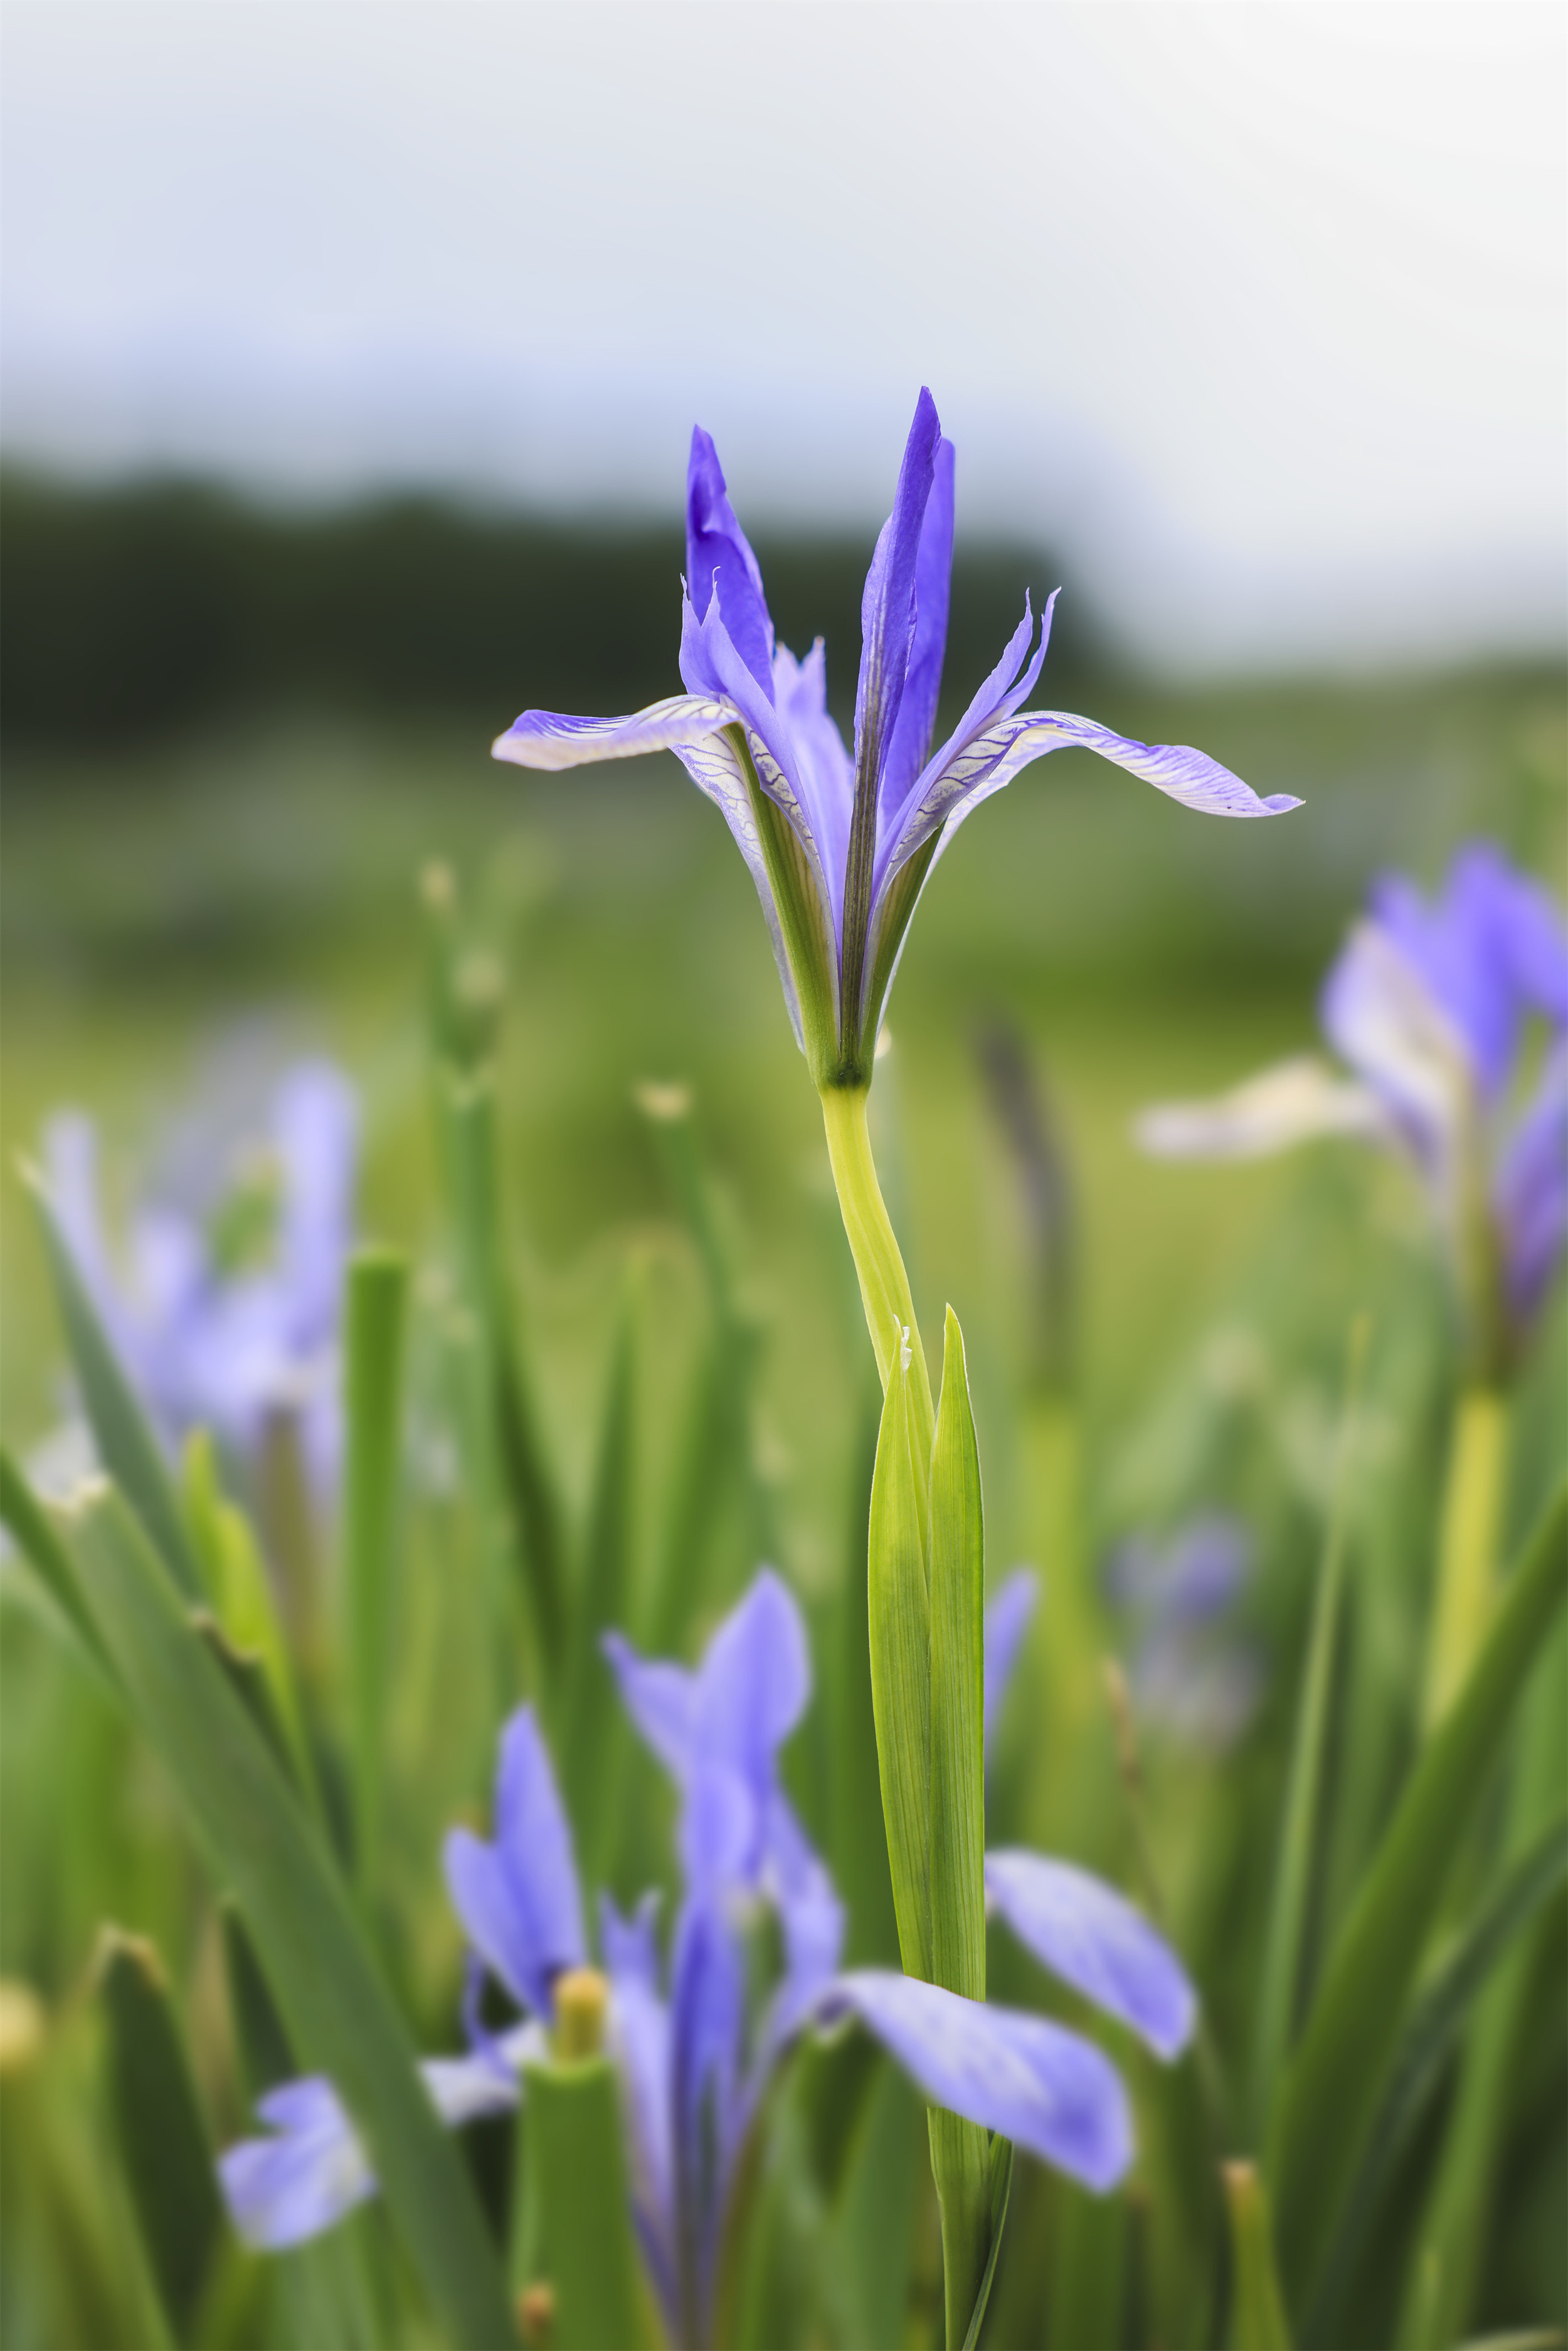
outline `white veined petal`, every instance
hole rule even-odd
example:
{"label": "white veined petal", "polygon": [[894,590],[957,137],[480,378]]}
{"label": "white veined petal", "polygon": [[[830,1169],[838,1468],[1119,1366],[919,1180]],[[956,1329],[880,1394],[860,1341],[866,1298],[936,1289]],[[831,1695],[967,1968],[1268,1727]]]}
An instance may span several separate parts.
{"label": "white veined petal", "polygon": [[1271,1066],[1217,1098],[1153,1104],[1139,1113],[1133,1130],[1141,1148],[1155,1157],[1200,1160],[1241,1160],[1265,1156],[1326,1135],[1386,1140],[1390,1129],[1376,1096],[1368,1086],[1344,1080],[1314,1056],[1300,1056]]}
{"label": "white veined petal", "polygon": [[666,698],[632,715],[597,719],[537,710],[527,710],[492,746],[493,758],[537,769],[551,770],[667,749],[678,751],[706,740],[739,716],[727,702],[715,696],[679,695]]}

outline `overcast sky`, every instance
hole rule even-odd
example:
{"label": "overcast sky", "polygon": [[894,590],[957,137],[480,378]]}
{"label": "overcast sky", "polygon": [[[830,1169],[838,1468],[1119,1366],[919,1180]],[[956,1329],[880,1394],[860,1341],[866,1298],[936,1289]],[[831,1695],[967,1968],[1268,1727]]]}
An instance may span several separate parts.
{"label": "overcast sky", "polygon": [[560,507],[675,507],[693,419],[715,432],[742,516],[876,526],[919,385],[929,381],[959,456],[960,525],[1048,539],[1075,585],[1150,659],[1214,668],[1544,646],[1564,625],[1565,16],[1556,5],[530,5],[270,0],[9,0],[5,11],[4,429],[10,452],[79,472],[174,464],[297,494],[418,480]]}

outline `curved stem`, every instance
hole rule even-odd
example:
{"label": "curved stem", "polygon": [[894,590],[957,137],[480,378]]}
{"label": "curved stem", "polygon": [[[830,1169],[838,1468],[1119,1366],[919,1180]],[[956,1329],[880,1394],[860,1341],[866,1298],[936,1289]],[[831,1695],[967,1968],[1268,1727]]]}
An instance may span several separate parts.
{"label": "curved stem", "polygon": [[911,1395],[918,1459],[928,1461],[934,1429],[934,1411],[929,1377],[904,1265],[880,1187],[870,1145],[866,1089],[829,1087],[821,1095],[834,1183],[859,1280],[864,1311],[884,1393],[903,1330],[907,1330],[911,1351]]}

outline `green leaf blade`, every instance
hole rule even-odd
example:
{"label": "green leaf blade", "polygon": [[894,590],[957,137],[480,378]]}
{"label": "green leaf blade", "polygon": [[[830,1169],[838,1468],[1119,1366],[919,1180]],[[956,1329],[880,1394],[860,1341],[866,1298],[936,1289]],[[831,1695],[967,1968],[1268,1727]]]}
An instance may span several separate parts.
{"label": "green leaf blade", "polygon": [[343,1560],[355,1812],[355,1862],[361,1894],[372,1889],[378,1874],[383,1777],[383,1727],[398,1492],[409,1272],[405,1258],[389,1249],[362,1249],[350,1260],[345,1291],[344,1356],[346,1450],[343,1492]]}
{"label": "green leaf blade", "polygon": [[1414,1772],[1333,1955],[1314,2008],[1282,2088],[1270,2143],[1270,2175],[1276,2184],[1282,2273],[1293,2302],[1304,2297],[1318,2271],[1391,2064],[1397,2024],[1438,1905],[1458,1836],[1508,1732],[1514,1707],[1563,1598],[1568,1563],[1568,1487],[1561,1484],[1503,1592],[1485,1643],[1462,1691],[1430,1740]]}
{"label": "green leaf blade", "polygon": [[[983,1516],[979,1464],[960,1327],[950,1306],[946,1318],[944,1368],[930,1470],[930,1919],[932,1978],[946,1988],[977,2001],[985,1999]],[[933,2171],[941,2204],[948,2341],[962,2343],[984,2276],[990,2246],[990,2157],[988,2133],[956,2115],[933,2111],[930,2121]]]}
{"label": "green leaf blade", "polygon": [[75,1516],[71,1538],[85,1594],[124,1688],[131,1716],[169,1773],[216,1881],[232,1888],[301,2064],[329,2075],[343,2097],[438,2318],[463,2351],[489,2351],[512,2340],[509,2312],[474,2194],[418,2077],[413,2049],[379,1975],[365,1951],[322,1844],[214,1657],[183,1617],[178,1597],[134,1517],[116,1494],[102,1489]]}
{"label": "green leaf blade", "polygon": [[174,1580],[193,1602],[204,1596],[197,1562],[180,1512],[174,1488],[156,1437],[109,1339],[39,1178],[28,1176],[57,1301],[99,1459],[142,1524]]}
{"label": "green leaf blade", "polygon": [[189,2345],[226,2230],[205,2129],[162,1964],[150,1943],[109,1927],[100,1938],[96,1981],[109,2026],[109,2068],[113,2119],[127,2185],[148,2262],[176,2341]]}
{"label": "green leaf blade", "polygon": [[928,1476],[926,1449],[917,1442],[911,1368],[895,1354],[885,1393],[873,1484],[868,1545],[868,1604],[872,1689],[884,1823],[903,1966],[906,1972],[930,1980],[930,1620],[927,1553]]}

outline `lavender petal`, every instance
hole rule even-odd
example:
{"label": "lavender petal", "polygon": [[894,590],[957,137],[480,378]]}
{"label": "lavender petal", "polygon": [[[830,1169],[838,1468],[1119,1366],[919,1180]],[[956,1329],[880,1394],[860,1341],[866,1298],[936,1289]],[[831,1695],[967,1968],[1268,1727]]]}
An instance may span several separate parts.
{"label": "lavender petal", "polygon": [[1020,1849],[1002,1849],[987,1854],[985,1868],[988,1906],[1000,1914],[1040,1963],[1132,2029],[1159,2055],[1169,2060],[1186,2044],[1195,2025],[1197,1999],[1170,1946],[1132,1905],[1103,1881],[1076,1866]]}
{"label": "lavender petal", "polygon": [[1021,1566],[1008,1575],[986,1606],[984,1624],[984,1743],[988,1757],[1003,1701],[1015,1669],[1024,1636],[1040,1598],[1040,1578],[1032,1570]]}
{"label": "lavender petal", "polygon": [[678,751],[700,743],[736,719],[736,711],[715,695],[671,696],[631,716],[608,718],[581,717],[534,709],[527,710],[492,744],[493,758],[536,769],[559,770],[587,763],[632,757],[664,749]]}
{"label": "lavender petal", "polygon": [[497,1796],[496,1842],[489,1845],[464,1828],[450,1831],[443,1852],[449,1895],[475,1950],[512,1995],[542,2021],[550,2013],[550,1987],[557,1973],[583,1965],[586,1954],[580,1889],[570,1831],[549,1759],[530,1707],[515,1712],[503,1732]]}
{"label": "lavender petal", "polygon": [[759,566],[730,505],[725,478],[711,437],[700,428],[694,428],[688,467],[686,532],[688,591],[699,621],[706,615],[716,589],[724,610],[729,636],[746,667],[764,695],[771,698],[774,632],[766,602]]}
{"label": "lavender petal", "polygon": [[1092,2043],[1045,2019],[971,2001],[917,1979],[883,1970],[854,1970],[837,1979],[819,2012],[824,2023],[851,2011],[879,2039],[932,2101],[998,2133],[1097,2192],[1105,2192],[1124,2176],[1134,2156],[1132,2119],[1124,2089],[1113,2066]]}
{"label": "lavender petal", "polygon": [[855,768],[858,785],[879,798],[903,699],[914,633],[917,561],[925,517],[934,484],[936,454],[941,438],[936,409],[928,390],[922,388],[900,468],[892,513],[880,533],[862,596],[862,641],[855,713]]}
{"label": "lavender petal", "polygon": [[[256,2111],[269,2135],[240,2141],[221,2154],[216,2166],[221,2189],[236,2231],[247,2244],[259,2251],[283,2251],[320,2234],[376,2192],[377,2185],[365,2153],[337,2093],[327,2078],[315,2076],[280,2085],[258,2101]],[[517,2069],[525,2051],[521,2035],[510,2035],[501,2046],[508,2062],[499,2064],[486,2055],[426,2061],[418,2068],[439,2115],[449,2126],[516,2106],[520,2094]]]}

